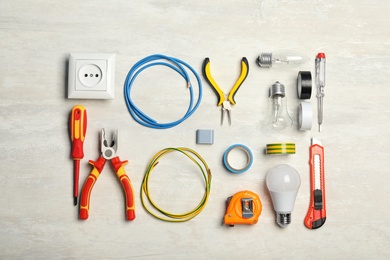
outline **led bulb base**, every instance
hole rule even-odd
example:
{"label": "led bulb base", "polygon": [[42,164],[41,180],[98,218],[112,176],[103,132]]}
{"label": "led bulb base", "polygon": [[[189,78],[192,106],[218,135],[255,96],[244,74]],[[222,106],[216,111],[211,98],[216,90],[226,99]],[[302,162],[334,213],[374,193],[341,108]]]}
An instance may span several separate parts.
{"label": "led bulb base", "polygon": [[276,213],[276,221],[279,226],[284,228],[285,227],[291,223],[291,214],[289,213],[285,214],[281,213]]}

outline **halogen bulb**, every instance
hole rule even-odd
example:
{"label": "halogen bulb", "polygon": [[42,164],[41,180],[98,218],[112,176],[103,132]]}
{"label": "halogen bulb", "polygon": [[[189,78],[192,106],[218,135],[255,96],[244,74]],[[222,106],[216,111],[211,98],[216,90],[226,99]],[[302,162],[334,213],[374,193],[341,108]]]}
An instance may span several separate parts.
{"label": "halogen bulb", "polygon": [[291,213],[294,207],[296,196],[300,186],[301,182],[300,175],[295,169],[290,166],[285,164],[281,164],[273,168],[268,172],[266,180],[266,184],[269,190],[272,200],[275,212],[276,212],[276,220],[279,226],[284,227],[291,223]]}
{"label": "halogen bulb", "polygon": [[269,68],[274,67],[274,68],[283,67],[295,67],[305,63],[309,61],[309,58],[303,55],[289,51],[283,51],[285,52],[275,53],[261,53],[261,54],[257,59],[257,64],[261,67]]}
{"label": "halogen bulb", "polygon": [[291,118],[288,113],[287,106],[287,98],[285,95],[285,86],[277,81],[271,86],[270,91],[270,95],[268,103],[268,115],[266,121],[267,125],[273,128],[274,130],[279,131],[291,126],[293,122]]}

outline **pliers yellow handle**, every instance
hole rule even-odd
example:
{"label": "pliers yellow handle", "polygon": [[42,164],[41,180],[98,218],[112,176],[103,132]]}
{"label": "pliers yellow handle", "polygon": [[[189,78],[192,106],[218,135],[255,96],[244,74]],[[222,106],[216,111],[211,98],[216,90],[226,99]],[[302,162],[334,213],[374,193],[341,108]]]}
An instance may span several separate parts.
{"label": "pliers yellow handle", "polygon": [[246,57],[243,57],[241,61],[241,73],[238,79],[229,93],[226,98],[224,93],[220,88],[214,79],[211,74],[210,67],[210,60],[209,58],[205,58],[202,68],[203,75],[206,80],[213,89],[217,95],[218,97],[218,106],[221,106],[226,99],[232,104],[235,105],[236,103],[234,97],[240,87],[246,78],[249,72],[249,66],[248,61]]}

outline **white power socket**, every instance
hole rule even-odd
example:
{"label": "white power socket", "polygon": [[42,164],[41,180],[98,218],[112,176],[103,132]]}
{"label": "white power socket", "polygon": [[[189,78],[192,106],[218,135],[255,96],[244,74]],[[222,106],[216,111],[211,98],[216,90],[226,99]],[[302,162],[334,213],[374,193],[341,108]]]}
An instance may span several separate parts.
{"label": "white power socket", "polygon": [[115,94],[115,86],[114,88],[115,80],[115,53],[71,53],[69,59],[68,98],[73,99],[113,99]]}

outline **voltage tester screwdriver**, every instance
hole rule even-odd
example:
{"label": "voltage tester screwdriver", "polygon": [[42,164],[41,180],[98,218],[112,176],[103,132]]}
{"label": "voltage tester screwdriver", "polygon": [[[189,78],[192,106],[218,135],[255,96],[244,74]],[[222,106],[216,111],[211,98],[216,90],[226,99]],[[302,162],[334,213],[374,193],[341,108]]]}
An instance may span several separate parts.
{"label": "voltage tester screwdriver", "polygon": [[82,105],[77,105],[72,108],[70,119],[70,132],[72,144],[72,148],[71,155],[74,161],[74,205],[77,205],[79,185],[79,176],[80,160],[84,157],[83,146],[84,141],[86,132],[87,124],[87,117],[86,110]]}
{"label": "voltage tester screwdriver", "polygon": [[321,132],[321,126],[323,122],[323,101],[325,94],[324,95],[325,82],[326,58],[324,53],[318,53],[315,61],[316,75],[317,94],[318,104],[318,118],[319,132]]}

